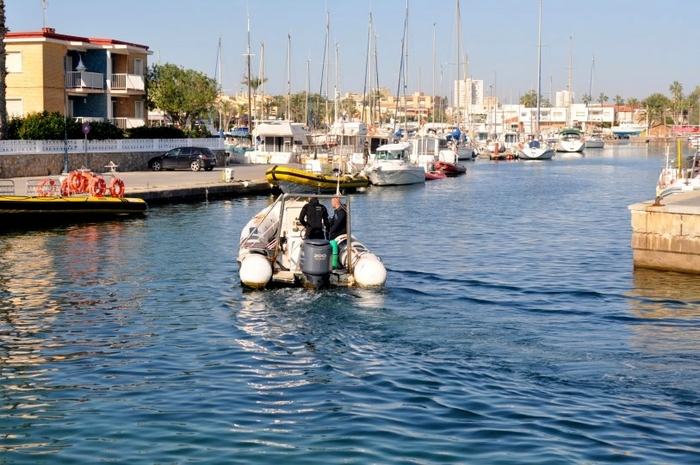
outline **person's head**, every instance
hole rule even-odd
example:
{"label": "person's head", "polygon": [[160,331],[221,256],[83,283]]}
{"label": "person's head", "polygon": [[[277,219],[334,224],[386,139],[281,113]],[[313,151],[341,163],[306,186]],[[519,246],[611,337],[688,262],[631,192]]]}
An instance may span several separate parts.
{"label": "person's head", "polygon": [[341,205],[340,199],[338,197],[334,197],[331,199],[331,203],[334,209],[336,209],[340,207]]}

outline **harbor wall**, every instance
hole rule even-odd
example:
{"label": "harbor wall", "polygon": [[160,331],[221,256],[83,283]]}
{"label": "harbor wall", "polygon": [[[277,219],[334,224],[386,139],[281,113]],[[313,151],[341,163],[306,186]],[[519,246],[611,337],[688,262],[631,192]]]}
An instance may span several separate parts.
{"label": "harbor wall", "polygon": [[[102,152],[68,153],[68,171],[84,167],[98,173],[109,171],[110,162],[117,165],[120,172],[148,170],[148,159],[163,154],[164,150],[156,152]],[[38,177],[56,175],[62,173],[64,165],[64,153],[43,153],[39,154],[25,153],[0,155],[0,178],[31,177]],[[217,166],[224,166],[227,161],[227,156],[225,150],[213,150],[217,158]]]}
{"label": "harbor wall", "polygon": [[689,192],[672,196],[652,202],[640,203],[629,206],[632,230],[631,243],[634,267],[655,269],[692,274],[700,274],[700,192]]}

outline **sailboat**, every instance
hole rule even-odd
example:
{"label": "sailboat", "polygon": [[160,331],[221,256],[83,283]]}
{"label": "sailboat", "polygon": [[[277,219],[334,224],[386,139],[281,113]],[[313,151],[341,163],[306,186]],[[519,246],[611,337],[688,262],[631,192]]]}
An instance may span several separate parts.
{"label": "sailboat", "polygon": [[[408,141],[383,145],[377,148],[373,161],[362,170],[367,174],[372,184],[377,186],[404,185],[424,183],[426,179],[426,170],[418,164],[413,163],[412,146]],[[405,94],[405,51],[407,35],[409,6],[406,0],[406,12],[401,49],[401,61],[399,73],[399,84],[397,94],[397,111],[400,98],[402,87]]]}
{"label": "sailboat", "polygon": [[551,159],[555,153],[555,149],[545,142],[541,142],[540,128],[541,106],[541,61],[542,63],[541,50],[542,8],[542,0],[539,0],[539,13],[538,36],[538,79],[537,102],[536,125],[536,131],[534,136],[531,136],[530,140],[526,143],[521,142],[518,147],[518,157],[523,160],[542,160]]}

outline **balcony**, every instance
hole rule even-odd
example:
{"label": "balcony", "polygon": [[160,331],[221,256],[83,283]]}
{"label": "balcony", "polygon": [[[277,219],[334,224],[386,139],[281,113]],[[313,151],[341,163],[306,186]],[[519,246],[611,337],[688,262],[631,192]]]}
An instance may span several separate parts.
{"label": "balcony", "polygon": [[67,72],[65,76],[65,80],[64,84],[66,89],[71,90],[104,90],[104,74],[100,73],[80,71],[73,71],[71,72]]}
{"label": "balcony", "polygon": [[145,92],[145,83],[143,75],[116,73],[111,75],[111,91],[130,91]]}
{"label": "balcony", "polygon": [[110,120],[113,124],[121,129],[125,129],[143,126],[147,123],[143,118],[134,118],[118,117],[116,118],[111,118]]}

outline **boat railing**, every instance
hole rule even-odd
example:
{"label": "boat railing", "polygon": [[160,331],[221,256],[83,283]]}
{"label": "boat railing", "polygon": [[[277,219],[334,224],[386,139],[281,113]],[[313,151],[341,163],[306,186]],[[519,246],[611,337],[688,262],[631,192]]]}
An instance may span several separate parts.
{"label": "boat railing", "polygon": [[0,181],[0,195],[15,195],[15,189],[14,180],[4,179]]}

